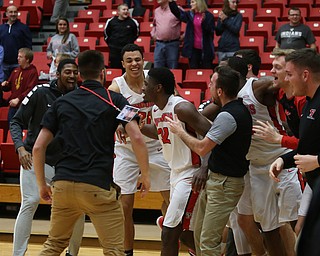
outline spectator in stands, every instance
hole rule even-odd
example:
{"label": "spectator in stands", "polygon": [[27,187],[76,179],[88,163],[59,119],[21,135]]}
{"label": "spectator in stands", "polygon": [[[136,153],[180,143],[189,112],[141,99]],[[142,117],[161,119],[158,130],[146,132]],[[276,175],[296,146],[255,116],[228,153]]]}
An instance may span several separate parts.
{"label": "spectator in stands", "polygon": [[182,51],[182,56],[189,58],[189,65],[191,69],[198,68],[212,68],[212,62],[214,58],[214,48],[213,44],[214,30],[214,17],[212,13],[208,11],[208,8],[204,0],[191,0],[191,9],[187,11],[184,11],[177,7],[176,1],[169,0],[169,6],[171,11],[177,18],[183,22],[187,23],[186,31],[185,32],[184,43]]}
{"label": "spectator in stands", "polygon": [[[129,136],[141,171],[140,177],[142,197],[148,192],[150,186],[148,152],[137,122],[138,115],[131,122],[121,121],[116,118],[121,110],[130,103],[120,94],[107,90],[103,87],[105,79],[105,71],[103,55],[97,51],[90,50],[80,53],[78,60],[80,75],[84,82],[80,88],[56,100],[44,116],[42,123],[42,128],[33,149],[33,162],[41,198],[52,202],[51,225],[48,238],[40,255],[60,255],[68,243],[75,221],[84,213],[88,214],[93,223],[98,235],[105,256],[124,255],[123,244],[124,233],[123,220],[123,214],[119,197],[119,188],[113,181],[114,143],[114,135],[118,125],[122,124]],[[47,146],[54,137],[65,144],[62,151],[63,157],[56,163],[52,191],[44,178],[45,153]]]}
{"label": "spectator in stands", "polygon": [[261,59],[257,51],[250,49],[242,49],[240,50],[236,51],[234,55],[243,58],[247,63],[248,68],[247,79],[248,79],[252,77],[257,77],[259,74],[259,72],[261,64]]}
{"label": "spectator in stands", "polygon": [[163,67],[167,67],[171,69],[175,69],[178,68],[179,48],[180,42],[181,22],[171,12],[168,4],[168,0],[157,0],[160,6],[155,9],[154,14],[153,27],[151,33],[152,37],[156,43],[154,54],[154,68]]}
{"label": "spectator in stands", "polygon": [[[39,204],[40,199],[32,160],[32,149],[36,139],[40,130],[40,123],[44,114],[54,101],[56,99],[74,89],[77,82],[78,68],[74,60],[69,59],[62,62],[57,71],[57,78],[49,84],[38,85],[35,90],[28,94],[10,123],[10,131],[19,159],[21,165],[20,176],[20,186],[22,199],[22,203],[15,223],[13,245],[13,255],[17,256],[21,256],[25,255],[31,231],[32,220],[35,212]],[[46,154],[46,159],[45,176],[48,183],[50,183],[54,174],[54,170],[53,166],[55,162],[60,156],[59,154],[61,150],[56,141],[48,147]],[[69,251],[71,255],[77,255],[80,247],[84,224],[84,218],[82,215],[76,225],[70,244]],[[22,134],[24,129],[28,129],[26,141],[22,141]]]}
{"label": "spectator in stands", "polygon": [[76,36],[72,33],[70,33],[69,21],[64,17],[59,17],[56,23],[56,33],[51,39],[48,45],[47,50],[47,58],[52,60],[50,69],[49,73],[54,73],[56,72],[56,68],[55,63],[54,61],[58,53],[62,53],[69,54],[71,58],[75,58],[78,56],[79,52],[79,47],[78,42]]}
{"label": "spectator in stands", "polygon": [[19,49],[23,48],[27,48],[32,49],[32,35],[27,25],[23,24],[17,19],[18,15],[18,10],[16,6],[11,5],[7,7],[6,11],[6,15],[8,19],[7,23],[0,25],[0,45],[2,45],[4,49],[3,69],[4,73],[4,80],[7,80],[14,69],[19,66],[17,59]]}
{"label": "spectator in stands", "polygon": [[104,30],[106,44],[107,43],[109,47],[110,56],[109,54],[110,66],[112,68],[122,68],[122,64],[121,51],[124,46],[130,43],[134,43],[134,41],[138,38],[139,34],[139,23],[134,19],[129,16],[128,4],[122,4],[118,6],[118,15],[111,18],[107,20]]}
{"label": "spectator in stands", "polygon": [[[133,0],[135,9],[137,7],[141,7],[142,5],[142,1],[140,0]],[[128,6],[128,8],[131,8],[131,4],[132,0],[125,0],[122,2]]]}
{"label": "spectator in stands", "polygon": [[301,10],[296,7],[291,7],[288,12],[288,17],[290,22],[281,26],[277,32],[275,37],[276,43],[276,48],[289,49],[297,49],[306,48],[308,44],[310,48],[316,48],[315,42],[315,38],[310,28],[307,26],[301,23]]}
{"label": "spectator in stands", "polygon": [[217,36],[221,36],[218,43],[218,48],[217,53],[219,62],[225,57],[229,57],[233,56],[236,51],[240,49],[240,44],[239,35],[242,24],[242,14],[238,12],[237,8],[238,0],[224,0],[224,4],[222,9],[219,13],[219,15],[216,28],[215,28]]}
{"label": "spectator in stands", "polygon": [[57,21],[59,17],[66,17],[67,11],[67,9],[69,5],[69,1],[63,0],[55,0],[54,7],[53,6],[53,11],[52,15],[50,19],[50,23],[51,23],[55,24]]}
{"label": "spectator in stands", "polygon": [[12,118],[18,109],[22,101],[29,92],[34,86],[38,84],[38,73],[36,67],[32,64],[33,56],[33,52],[28,48],[21,48],[18,53],[18,59],[19,67],[15,68],[7,81],[2,82],[2,91],[10,91],[12,92],[8,100],[10,108],[9,107],[8,118],[9,123]]}

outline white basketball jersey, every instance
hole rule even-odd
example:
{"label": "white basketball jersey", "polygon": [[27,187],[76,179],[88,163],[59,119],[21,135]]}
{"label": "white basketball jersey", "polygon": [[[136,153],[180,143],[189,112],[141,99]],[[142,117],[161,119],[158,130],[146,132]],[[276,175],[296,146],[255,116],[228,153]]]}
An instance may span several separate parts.
{"label": "white basketball jersey", "polygon": [[[141,115],[141,121],[143,121],[147,124],[151,124],[151,113],[152,107],[155,103],[148,102],[144,102],[143,94],[141,94],[137,93],[130,89],[124,77],[124,75],[120,76],[122,77],[118,77],[114,78],[120,90],[120,93],[126,98],[130,105],[131,105],[140,109],[139,112],[140,117]],[[146,143],[147,142],[156,141],[144,135]],[[144,75],[147,76],[148,70],[144,70]],[[129,139],[128,137],[127,140]]]}
{"label": "white basketball jersey", "polygon": [[[153,106],[152,113],[152,117],[153,121],[157,128],[159,139],[162,145],[164,157],[168,163],[171,170],[178,172],[188,169],[200,163],[198,155],[191,151],[181,139],[170,131],[168,123],[165,118],[166,116],[172,119],[175,113],[174,108],[178,103],[183,102],[187,102],[186,100],[178,96],[171,95],[169,98],[167,103],[163,110],[161,110],[155,105]],[[185,130],[185,123],[182,124]]]}
{"label": "white basketball jersey", "polygon": [[[258,101],[254,95],[252,87],[252,83],[258,79],[254,78],[250,78],[239,92],[238,97],[242,98],[244,103],[247,107],[251,114],[253,119],[253,123],[255,123],[257,119],[264,122],[267,121],[275,128],[280,132],[284,130],[280,119],[278,102],[274,107],[268,107],[262,104]],[[247,155],[247,159],[251,161],[254,164],[269,164],[275,160],[276,158],[285,153],[290,151],[289,149],[285,148],[280,145],[267,142],[261,139],[256,136],[252,136],[251,146]]]}

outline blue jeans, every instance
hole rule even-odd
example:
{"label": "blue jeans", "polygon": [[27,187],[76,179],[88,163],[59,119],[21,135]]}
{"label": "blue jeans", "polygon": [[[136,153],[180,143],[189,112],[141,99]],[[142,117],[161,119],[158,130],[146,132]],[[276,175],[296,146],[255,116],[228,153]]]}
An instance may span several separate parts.
{"label": "blue jeans", "polygon": [[3,63],[3,64],[4,80],[2,81],[7,81],[10,76],[11,72],[17,67],[20,65],[18,64],[9,64]]}
{"label": "blue jeans", "polygon": [[[133,0],[134,3],[134,7],[141,7],[142,3],[141,4],[141,0]],[[132,7],[131,4],[131,0],[124,0],[124,3],[126,3],[130,9]]]}
{"label": "blue jeans", "polygon": [[156,41],[156,44],[154,52],[154,66],[155,68],[162,67],[166,67],[170,69],[176,69],[178,66],[179,50],[179,46],[180,42],[178,41],[166,42],[168,43]]}
{"label": "blue jeans", "polygon": [[219,63],[220,63],[220,61],[226,58],[228,58],[234,56],[234,53],[236,52],[219,52],[218,50],[217,54]]}

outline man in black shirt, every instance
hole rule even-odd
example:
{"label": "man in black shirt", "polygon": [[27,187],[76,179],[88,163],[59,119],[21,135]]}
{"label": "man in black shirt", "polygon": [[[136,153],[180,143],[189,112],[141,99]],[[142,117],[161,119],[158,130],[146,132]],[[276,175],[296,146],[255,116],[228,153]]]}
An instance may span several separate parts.
{"label": "man in black shirt", "polygon": [[139,34],[139,23],[134,19],[129,16],[129,12],[127,4],[122,4],[118,6],[118,15],[111,18],[107,20],[104,31],[105,36],[105,40],[108,45],[110,50],[110,54],[109,58],[110,62],[110,68],[123,68],[122,65],[121,51],[124,46],[130,43],[132,44],[138,38]]}
{"label": "man in black shirt", "polygon": [[275,161],[271,166],[269,171],[270,175],[275,181],[280,181],[277,177],[283,168],[292,167],[296,165],[300,171],[305,173],[308,183],[312,189],[316,178],[320,176],[320,166],[319,162],[320,146],[320,85],[320,55],[316,53],[313,49],[300,49],[286,56],[286,78],[292,86],[292,94],[295,96],[307,96],[307,101],[301,116],[299,130],[299,141],[297,149],[282,156]]}
{"label": "man in black shirt", "polygon": [[[40,255],[60,255],[68,243],[75,221],[84,213],[90,217],[98,235],[104,255],[124,255],[123,242],[124,233],[123,214],[116,185],[114,184],[112,175],[114,150],[114,136],[117,126],[121,123],[130,137],[141,171],[140,177],[142,197],[148,192],[150,186],[149,175],[148,152],[137,122],[138,117],[129,122],[116,119],[119,113],[129,102],[121,95],[108,90],[103,87],[105,80],[105,72],[103,55],[97,51],[90,50],[80,53],[78,60],[80,75],[84,82],[80,88],[55,101],[44,117],[42,123],[42,128],[33,149],[34,163],[40,195],[45,200],[52,201],[51,224],[48,238]],[[55,166],[56,172],[53,181],[52,188],[46,184],[43,173],[44,159],[44,153],[48,144],[54,138],[60,142],[62,149],[62,156]]]}
{"label": "man in black shirt", "polygon": [[[40,124],[44,114],[50,107],[56,99],[75,89],[78,75],[78,67],[73,59],[65,59],[59,65],[57,71],[57,79],[53,80],[50,84],[41,84],[33,88],[23,100],[20,107],[15,115],[12,119],[10,125],[10,131],[19,159],[21,166],[20,172],[21,206],[15,223],[13,245],[13,255],[19,256],[25,254],[30,236],[33,217],[40,201],[32,159],[32,150],[37,137],[41,129]],[[54,174],[54,169],[53,167],[59,156],[60,149],[54,141],[49,146],[46,155],[45,178],[49,184]],[[84,225],[84,217],[82,216],[77,224],[70,242],[69,251],[72,255],[77,255],[80,247]],[[26,138],[23,142],[23,130],[28,129]]]}

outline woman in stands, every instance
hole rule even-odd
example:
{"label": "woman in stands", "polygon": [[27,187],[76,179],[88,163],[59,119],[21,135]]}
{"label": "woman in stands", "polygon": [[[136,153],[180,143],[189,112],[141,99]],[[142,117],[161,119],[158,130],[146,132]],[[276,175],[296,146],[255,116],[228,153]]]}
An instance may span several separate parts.
{"label": "woman in stands", "polygon": [[54,60],[55,60],[57,54],[60,53],[68,54],[70,57],[75,59],[78,56],[79,52],[79,46],[78,41],[75,35],[71,33],[70,32],[69,22],[68,22],[67,18],[61,17],[57,20],[56,25],[56,33],[51,39],[48,45],[47,50],[47,58],[52,60],[50,69],[49,73],[51,74],[56,72],[56,68]]}
{"label": "woman in stands", "polygon": [[217,36],[221,36],[218,42],[218,47],[217,54],[219,62],[226,57],[230,57],[234,55],[234,53],[240,49],[240,45],[239,34],[241,28],[242,22],[242,14],[238,12],[237,8],[238,0],[224,0],[224,4],[222,10],[219,15],[216,28],[215,28]]}
{"label": "woman in stands", "polygon": [[209,12],[205,0],[191,0],[191,9],[187,11],[184,11],[178,7],[175,1],[169,0],[169,6],[171,11],[177,18],[183,22],[187,23],[184,40],[184,43],[182,51],[182,56],[189,58],[189,64],[190,68],[212,68],[212,62],[214,58],[214,48],[213,44],[214,28],[214,18],[213,14]]}

